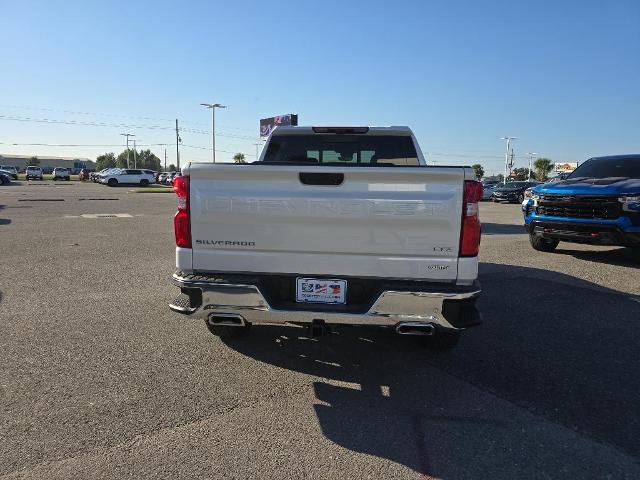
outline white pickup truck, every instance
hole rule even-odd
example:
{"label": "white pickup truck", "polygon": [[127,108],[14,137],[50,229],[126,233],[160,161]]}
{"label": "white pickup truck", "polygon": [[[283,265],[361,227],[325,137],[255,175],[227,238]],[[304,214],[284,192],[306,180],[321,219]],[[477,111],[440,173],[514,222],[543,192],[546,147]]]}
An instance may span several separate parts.
{"label": "white pickup truck", "polygon": [[251,164],[187,164],[173,186],[178,198],[178,211],[174,219],[177,269],[171,280],[182,291],[169,308],[182,314],[204,319],[211,333],[222,336],[237,336],[247,332],[251,324],[287,324],[310,325],[313,334],[322,334],[329,324],[386,325],[400,334],[423,335],[428,345],[438,348],[453,348],[464,329],[482,322],[475,304],[481,290],[477,279],[480,236],[478,206],[483,190],[470,167],[428,166],[409,127],[278,127],[271,134],[259,160]]}

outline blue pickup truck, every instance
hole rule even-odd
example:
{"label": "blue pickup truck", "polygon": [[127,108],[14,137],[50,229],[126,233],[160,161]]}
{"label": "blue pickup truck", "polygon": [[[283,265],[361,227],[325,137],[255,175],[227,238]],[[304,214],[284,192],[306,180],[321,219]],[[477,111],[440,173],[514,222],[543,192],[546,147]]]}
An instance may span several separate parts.
{"label": "blue pickup truck", "polygon": [[557,247],[560,241],[598,245],[624,246],[630,248],[634,257],[640,261],[640,155],[621,155],[591,158],[582,164],[564,180],[559,182],[542,184],[533,189],[530,198],[523,203],[524,221],[533,249],[550,253]]}

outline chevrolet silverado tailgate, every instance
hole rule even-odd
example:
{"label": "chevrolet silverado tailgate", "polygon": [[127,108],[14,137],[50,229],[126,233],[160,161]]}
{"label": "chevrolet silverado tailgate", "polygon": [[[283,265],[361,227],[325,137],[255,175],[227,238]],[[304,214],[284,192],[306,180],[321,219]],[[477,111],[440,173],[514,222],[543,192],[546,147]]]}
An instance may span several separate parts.
{"label": "chevrolet silverado tailgate", "polygon": [[453,167],[346,167],[278,165],[191,164],[189,171],[193,269],[198,271],[288,273],[315,275],[456,280],[465,169]]}

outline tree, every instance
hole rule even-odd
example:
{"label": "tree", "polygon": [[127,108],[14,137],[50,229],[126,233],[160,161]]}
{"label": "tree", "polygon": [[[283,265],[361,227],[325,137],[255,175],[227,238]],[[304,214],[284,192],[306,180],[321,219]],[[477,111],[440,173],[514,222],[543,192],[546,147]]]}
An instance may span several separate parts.
{"label": "tree", "polygon": [[485,174],[483,167],[479,164],[475,164],[471,166],[474,169],[475,175],[478,180],[484,177],[484,172]]}
{"label": "tree", "polygon": [[114,168],[116,165],[116,158],[114,152],[109,152],[96,157],[96,170],[99,171],[108,168]]}
{"label": "tree", "polygon": [[116,162],[116,166],[119,168],[129,168],[128,161],[128,157],[132,165],[133,159],[133,153],[130,148],[128,152],[126,149],[120,153],[117,157]]}
{"label": "tree", "polygon": [[234,162],[237,164],[244,164],[248,163],[245,161],[245,155],[242,153],[236,153],[233,157]]}
{"label": "tree", "polygon": [[501,183],[504,181],[504,175],[500,173],[501,174],[496,175],[497,180]]}
{"label": "tree", "polygon": [[[517,168],[513,170],[513,175],[515,180],[519,181],[523,181],[528,180],[529,176],[529,169],[527,168]],[[531,173],[531,180],[535,180],[536,177],[533,171]]]}
{"label": "tree", "polygon": [[[137,151],[130,148],[127,156],[127,151],[126,149],[118,155],[116,162],[117,168],[129,168],[148,169],[156,171],[160,171],[161,167],[161,160],[153,153],[149,149]],[[127,157],[129,161],[127,166]]]}
{"label": "tree", "polygon": [[156,171],[160,171],[161,163],[160,159],[148,149],[137,152],[137,160],[136,164],[138,168],[148,169]]}
{"label": "tree", "polygon": [[167,171],[172,172],[172,171],[176,171],[177,169],[175,165],[174,164],[170,164],[167,169]]}
{"label": "tree", "polygon": [[25,165],[28,166],[36,166],[40,165],[40,160],[35,156],[33,156],[26,161]]}
{"label": "tree", "polygon": [[554,165],[550,159],[544,158],[539,158],[534,161],[534,166],[536,174],[536,178],[541,181],[546,181],[549,173],[554,169]]}

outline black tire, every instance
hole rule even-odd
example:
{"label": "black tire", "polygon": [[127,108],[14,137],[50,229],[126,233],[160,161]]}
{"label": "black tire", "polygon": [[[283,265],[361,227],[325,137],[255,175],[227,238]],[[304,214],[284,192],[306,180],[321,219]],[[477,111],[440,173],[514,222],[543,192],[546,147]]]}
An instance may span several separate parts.
{"label": "black tire", "polygon": [[533,248],[538,251],[545,252],[553,252],[559,244],[559,240],[551,239],[547,239],[537,235],[533,233],[530,233],[529,236],[530,243]]}
{"label": "black tire", "polygon": [[524,200],[524,194],[520,194],[518,197],[518,203],[522,203]]}
{"label": "black tire", "polygon": [[430,349],[437,350],[450,350],[457,346],[460,339],[461,333],[460,331],[448,330],[438,330],[432,335],[423,337],[423,346]]}
{"label": "black tire", "polygon": [[218,325],[210,325],[205,319],[205,324],[210,332],[214,335],[226,339],[239,338],[244,336],[248,334],[251,325],[249,324],[243,327],[238,326]]}
{"label": "black tire", "polygon": [[109,187],[114,187],[118,184],[118,180],[114,178],[110,178],[107,183]]}
{"label": "black tire", "polygon": [[149,181],[147,179],[143,179],[140,181],[140,185],[144,187],[144,186],[148,186],[149,185]]}

